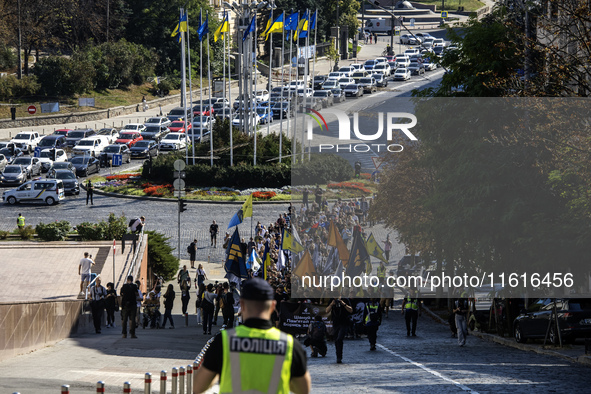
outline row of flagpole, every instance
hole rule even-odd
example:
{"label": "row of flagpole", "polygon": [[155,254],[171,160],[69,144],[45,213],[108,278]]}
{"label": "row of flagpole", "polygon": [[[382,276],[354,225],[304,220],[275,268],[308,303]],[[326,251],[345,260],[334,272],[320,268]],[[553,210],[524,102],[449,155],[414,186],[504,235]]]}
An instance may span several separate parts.
{"label": "row of flagpole", "polygon": [[[271,92],[273,76],[272,70],[273,62],[273,33],[282,32],[281,63],[281,84],[284,84],[284,69],[285,31],[289,32],[288,38],[290,42],[289,55],[289,78],[288,85],[291,89],[293,69],[291,32],[294,32],[293,39],[296,43],[296,62],[299,57],[299,38],[305,37],[307,50],[304,57],[307,59],[310,52],[309,41],[309,31],[314,29],[314,64],[313,75],[315,71],[317,29],[316,24],[318,9],[311,17],[308,10],[299,19],[299,11],[293,12],[286,18],[284,10],[279,17],[274,18],[272,8],[264,34],[266,40],[271,37],[270,47],[269,76],[269,93]],[[190,43],[188,33],[186,40],[187,54],[185,54],[185,35],[189,30],[188,13],[181,7],[179,22],[171,34],[172,38],[178,36],[178,41],[181,45],[181,89],[182,93],[181,104],[185,110],[185,129],[188,135],[188,121],[192,126],[194,118],[193,114],[192,81],[190,57]],[[244,48],[244,42],[247,38],[248,51],[240,51],[249,59],[243,65],[248,81],[244,94],[252,90],[254,77],[254,93],[256,93],[256,49],[258,38],[256,34],[256,9],[250,24],[243,37],[241,47]],[[229,31],[229,12],[224,7],[224,15],[221,23],[214,33],[214,39],[216,43],[221,36],[223,43],[223,90],[225,99],[226,81],[225,67],[226,47],[226,35]],[[292,110],[293,104],[288,104],[287,134],[292,136],[292,163],[296,161],[296,135],[298,99],[296,83],[295,90],[295,111],[293,131],[290,135],[290,119],[293,115]],[[200,87],[203,87],[203,38],[207,37],[209,43],[208,14],[204,23],[200,12],[200,22],[197,31],[200,44]],[[211,94],[212,86],[210,60],[209,62],[210,49],[208,45],[208,73],[209,113],[210,163],[213,167],[212,105]],[[242,97],[243,102],[249,106],[245,110],[245,116],[241,117],[243,123],[246,119],[246,127],[256,127],[250,117],[253,109],[250,101],[253,97]],[[228,47],[228,102],[231,107],[231,59],[230,54],[231,46]],[[282,162],[283,126],[283,110],[280,115],[279,161]],[[233,167],[233,144],[232,125],[233,115],[230,108],[230,163]],[[190,105],[186,104],[186,57],[189,63],[189,95]],[[306,101],[307,85],[307,75],[310,69],[307,60],[304,75],[304,102]],[[191,130],[193,164],[195,164],[194,130]],[[200,88],[200,120],[203,116],[203,92]],[[302,161],[304,157],[304,141],[305,125],[302,125]],[[257,162],[256,153],[256,130],[254,136],[254,166]],[[201,127],[199,139],[203,142],[203,127]],[[186,163],[188,164],[189,151],[186,147]],[[271,108],[271,103],[269,98],[268,110],[270,116]],[[298,80],[298,69],[296,63],[296,80]],[[254,41],[254,57],[251,53]],[[310,144],[307,152],[310,156]],[[267,130],[270,134],[270,123]],[[239,80],[242,77],[239,70]]]}

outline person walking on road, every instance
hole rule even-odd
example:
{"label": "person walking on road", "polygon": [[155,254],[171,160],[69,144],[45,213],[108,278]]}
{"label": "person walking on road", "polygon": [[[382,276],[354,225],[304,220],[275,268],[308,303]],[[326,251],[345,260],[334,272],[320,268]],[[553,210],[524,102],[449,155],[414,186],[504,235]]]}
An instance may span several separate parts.
{"label": "person walking on road", "polygon": [[186,316],[188,313],[187,311],[190,298],[190,290],[191,286],[190,279],[186,280],[183,280],[180,285],[181,291],[182,310],[182,314]]}
{"label": "person walking on road", "polygon": [[172,314],[171,314],[174,303],[175,297],[175,292],[172,284],[168,284],[167,290],[163,296],[164,298],[164,306],[165,310],[162,327],[164,329],[166,325],[167,320],[171,321],[170,322],[170,329],[174,329],[174,323],[172,318]]}
{"label": "person walking on road", "polygon": [[286,393],[307,394],[311,389],[311,378],[307,368],[306,354],[299,342],[290,335],[272,327],[271,314],[275,309],[274,292],[270,285],[262,279],[251,279],[244,282],[240,303],[244,324],[235,328],[221,331],[214,339],[205,354],[202,365],[193,376],[193,393],[201,393],[207,390],[219,374],[220,393],[237,392]]}
{"label": "person walking on road", "polygon": [[377,332],[381,324],[382,318],[382,309],[380,305],[379,299],[373,298],[366,304],[364,323],[370,345],[370,351],[376,351]]}
{"label": "person walking on road", "polygon": [[84,253],[84,258],[81,259],[79,263],[79,268],[78,273],[81,277],[80,290],[80,296],[85,294],[83,290],[86,285],[90,282],[91,274],[91,267],[96,263],[92,260],[92,256],[87,252]]}
{"label": "person walking on road", "polygon": [[203,335],[211,334],[211,328],[213,319],[213,315],[215,306],[214,304],[217,297],[216,293],[214,291],[214,287],[212,283],[207,285],[206,290],[203,295],[203,298],[201,304],[203,316]]}
{"label": "person walking on road", "polygon": [[215,220],[213,220],[213,222],[210,226],[211,246],[214,246],[212,247],[217,248],[217,236],[219,228],[219,227]]}
{"label": "person walking on road", "polygon": [[88,180],[86,187],[86,204],[87,206],[90,199],[91,205],[93,205],[93,186],[91,180]]}
{"label": "person walking on road", "polygon": [[201,286],[207,278],[207,276],[203,268],[203,265],[199,263],[196,274],[197,278],[197,288],[200,288]]}
{"label": "person walking on road", "polygon": [[337,363],[341,364],[343,356],[343,341],[349,329],[350,323],[350,316],[353,311],[353,309],[348,299],[339,297],[332,300],[326,309],[326,313],[331,313],[333,324],[333,336],[335,339],[335,344]]}
{"label": "person walking on road", "polygon": [[463,297],[456,300],[454,304],[455,307],[453,311],[455,314],[455,322],[457,329],[458,344],[462,348],[465,344],[468,331],[467,330],[467,316],[469,309],[468,302],[466,298]]}
{"label": "person walking on road", "polygon": [[137,302],[143,298],[138,295],[138,289],[137,285],[133,283],[133,276],[129,275],[127,278],[127,282],[122,286],[120,293],[122,298],[121,303],[122,333],[122,338],[127,338],[127,334],[128,320],[130,324],[129,331],[131,338],[138,338],[135,334],[136,322]]}
{"label": "person walking on road", "polygon": [[392,248],[392,243],[390,239],[390,235],[388,233],[386,241],[384,241],[385,246],[384,247],[384,251],[386,259],[389,263],[390,252]]}
{"label": "person walking on road", "polygon": [[18,229],[20,230],[24,229],[25,225],[25,218],[20,212],[19,214],[16,221]]}
{"label": "person walking on road", "polygon": [[410,289],[409,293],[404,299],[402,305],[402,312],[405,316],[406,327],[407,331],[407,336],[416,336],[416,331],[417,321],[420,314],[421,316],[420,303],[418,298],[417,298],[415,289]]}
{"label": "person walking on road", "polygon": [[105,307],[105,299],[107,295],[107,291],[104,286],[101,285],[101,281],[100,277],[96,277],[95,283],[91,288],[90,295],[91,293],[91,306],[93,321],[96,333],[99,334],[101,333],[101,323],[102,317],[104,313]]}
{"label": "person walking on road", "polygon": [[197,246],[197,239],[194,239],[191,243],[188,248],[188,251],[190,255],[190,260],[191,268],[194,269],[195,267],[194,268],[196,258]]}

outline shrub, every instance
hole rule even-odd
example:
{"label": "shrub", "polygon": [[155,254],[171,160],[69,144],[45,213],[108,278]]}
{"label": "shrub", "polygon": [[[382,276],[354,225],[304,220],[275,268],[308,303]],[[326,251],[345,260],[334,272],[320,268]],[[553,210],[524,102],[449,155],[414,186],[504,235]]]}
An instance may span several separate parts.
{"label": "shrub", "polygon": [[105,240],[117,239],[121,239],[124,234],[126,233],[127,229],[127,218],[123,215],[117,217],[114,213],[110,213],[109,216],[105,234]]}
{"label": "shrub", "polygon": [[158,232],[150,230],[145,232],[148,236],[148,266],[155,275],[162,276],[165,281],[172,279],[178,270],[179,264],[178,258],[177,258],[172,254],[173,248],[168,243],[169,238]]}
{"label": "shrub", "polygon": [[90,62],[80,59],[72,59],[60,56],[50,56],[40,60],[35,67],[35,73],[41,86],[40,93],[49,96],[70,96],[76,94],[81,94],[92,89],[94,85],[93,81],[94,77],[94,68]]}
{"label": "shrub", "polygon": [[30,225],[28,225],[22,229],[20,228],[17,230],[20,237],[24,240],[28,240],[32,239],[35,233],[35,232],[34,228]]}
{"label": "shrub", "polygon": [[76,226],[77,231],[79,235],[82,240],[89,241],[104,240],[107,232],[107,227],[106,222],[102,221],[97,224],[94,223],[84,222]]}
{"label": "shrub", "polygon": [[39,91],[39,85],[35,76],[25,76],[19,81],[15,75],[10,75],[4,78],[0,78],[0,100],[7,100],[11,98],[19,97],[34,96]]}
{"label": "shrub", "polygon": [[0,230],[0,239],[7,239],[7,238],[10,233],[9,231]]}
{"label": "shrub", "polygon": [[35,230],[41,240],[48,241],[64,241],[70,229],[70,224],[66,221],[60,221],[47,224],[41,223],[36,226]]}
{"label": "shrub", "polygon": [[325,184],[329,182],[341,182],[351,179],[354,175],[354,169],[347,160],[340,156],[332,154],[313,154],[310,161],[306,161],[293,167],[291,173],[291,185],[298,185]]}

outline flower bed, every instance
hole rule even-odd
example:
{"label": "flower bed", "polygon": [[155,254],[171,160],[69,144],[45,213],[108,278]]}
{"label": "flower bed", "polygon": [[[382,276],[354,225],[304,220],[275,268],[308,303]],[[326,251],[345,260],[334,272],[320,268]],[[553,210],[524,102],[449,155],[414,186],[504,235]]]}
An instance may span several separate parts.
{"label": "flower bed", "polygon": [[171,194],[173,190],[173,186],[169,184],[163,185],[153,185],[149,183],[146,183],[142,185],[143,191],[146,195],[150,196],[161,197],[167,194]]}
{"label": "flower bed", "polygon": [[334,189],[347,189],[360,191],[366,193],[371,193],[371,189],[370,191],[363,183],[359,182],[341,182],[339,183],[332,183],[327,185],[327,188]]}
{"label": "flower bed", "polygon": [[139,173],[132,173],[128,174],[125,174],[109,175],[105,177],[108,180],[121,180],[128,179],[141,176],[141,174]]}
{"label": "flower bed", "polygon": [[263,199],[267,200],[272,198],[276,196],[278,194],[273,191],[268,191],[266,192],[256,192],[252,193],[253,197],[259,199]]}

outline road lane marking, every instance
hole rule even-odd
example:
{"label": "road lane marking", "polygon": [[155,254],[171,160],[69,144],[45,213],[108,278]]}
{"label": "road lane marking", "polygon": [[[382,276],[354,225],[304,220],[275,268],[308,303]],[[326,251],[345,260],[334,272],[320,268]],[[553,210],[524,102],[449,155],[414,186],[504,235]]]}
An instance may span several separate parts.
{"label": "road lane marking", "polygon": [[375,345],[391,354],[413,365],[422,369],[427,372],[448,382],[454,385],[464,391],[474,394],[479,394],[478,392],[438,372],[427,367],[422,364],[412,360],[393,351],[380,344]]}

